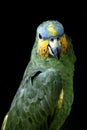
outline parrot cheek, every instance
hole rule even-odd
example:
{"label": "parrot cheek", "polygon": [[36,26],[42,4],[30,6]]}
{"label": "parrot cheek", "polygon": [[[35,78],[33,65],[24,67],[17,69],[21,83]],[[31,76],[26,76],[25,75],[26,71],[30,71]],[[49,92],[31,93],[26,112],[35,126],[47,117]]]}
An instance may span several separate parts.
{"label": "parrot cheek", "polygon": [[68,43],[67,45],[67,41],[65,36],[64,34],[61,38],[60,36],[60,41],[62,45],[62,53],[65,53],[67,49]]}
{"label": "parrot cheek", "polygon": [[48,40],[43,40],[39,41],[37,50],[38,54],[42,56],[44,58],[45,58],[49,56],[48,45]]}

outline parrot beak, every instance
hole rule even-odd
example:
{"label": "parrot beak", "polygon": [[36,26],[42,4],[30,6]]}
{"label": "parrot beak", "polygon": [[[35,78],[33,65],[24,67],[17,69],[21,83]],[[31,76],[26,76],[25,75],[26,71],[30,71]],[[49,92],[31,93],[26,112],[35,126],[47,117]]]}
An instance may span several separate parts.
{"label": "parrot beak", "polygon": [[48,46],[49,52],[49,53],[58,59],[60,58],[61,48],[61,44],[59,40],[55,39],[53,40],[55,41],[50,41]]}
{"label": "parrot beak", "polygon": [[55,48],[57,49],[52,50],[55,57],[58,59],[60,58],[60,48]]}

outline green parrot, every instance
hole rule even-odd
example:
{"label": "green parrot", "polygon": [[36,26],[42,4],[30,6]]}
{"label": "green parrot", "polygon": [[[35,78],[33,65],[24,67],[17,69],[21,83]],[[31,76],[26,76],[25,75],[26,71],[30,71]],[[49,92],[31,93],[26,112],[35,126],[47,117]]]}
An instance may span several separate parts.
{"label": "green parrot", "polygon": [[1,130],[60,130],[67,118],[70,113],[74,99],[73,80],[75,65],[76,57],[74,52],[71,38],[64,32],[64,29],[63,24],[56,20],[48,20],[43,22],[37,27],[36,34],[35,42],[32,49],[30,60],[25,70],[22,80],[18,89],[14,97],[9,110],[4,119]]}

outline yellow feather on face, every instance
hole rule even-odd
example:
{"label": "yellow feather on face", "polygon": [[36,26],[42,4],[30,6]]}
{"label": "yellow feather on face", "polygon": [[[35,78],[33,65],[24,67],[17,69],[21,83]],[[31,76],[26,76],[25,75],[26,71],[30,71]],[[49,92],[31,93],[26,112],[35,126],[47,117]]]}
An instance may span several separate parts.
{"label": "yellow feather on face", "polygon": [[49,53],[48,48],[48,40],[39,40],[37,51],[41,56],[45,58],[48,57]]}
{"label": "yellow feather on face", "polygon": [[49,24],[48,29],[50,33],[51,31],[51,33],[54,37],[57,33],[57,32],[54,28],[53,24]]}

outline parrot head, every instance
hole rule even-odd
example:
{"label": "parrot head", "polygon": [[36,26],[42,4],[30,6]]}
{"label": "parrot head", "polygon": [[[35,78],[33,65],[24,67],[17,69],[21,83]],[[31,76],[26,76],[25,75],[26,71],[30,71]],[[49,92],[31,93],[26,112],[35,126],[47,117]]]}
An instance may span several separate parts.
{"label": "parrot head", "polygon": [[45,58],[49,56],[50,55],[51,55],[57,58],[58,60],[61,54],[66,52],[67,48],[67,42],[66,37],[64,33],[64,29],[62,24],[60,22],[52,20],[48,20],[50,21],[46,21],[40,24],[37,29],[37,37],[38,41],[37,39],[38,43],[37,41],[38,46],[37,47],[37,51],[39,55]]}

